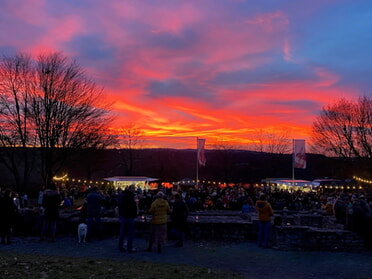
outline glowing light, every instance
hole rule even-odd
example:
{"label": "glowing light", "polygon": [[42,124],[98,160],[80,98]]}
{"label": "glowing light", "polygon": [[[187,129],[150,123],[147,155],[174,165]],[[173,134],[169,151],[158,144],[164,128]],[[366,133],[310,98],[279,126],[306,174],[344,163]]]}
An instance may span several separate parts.
{"label": "glowing light", "polygon": [[354,179],[360,182],[368,184],[372,184],[372,180],[365,179],[355,176],[353,176]]}
{"label": "glowing light", "polygon": [[59,181],[63,180],[67,178],[67,174],[64,175],[60,177],[55,176],[54,175],[53,180]]}

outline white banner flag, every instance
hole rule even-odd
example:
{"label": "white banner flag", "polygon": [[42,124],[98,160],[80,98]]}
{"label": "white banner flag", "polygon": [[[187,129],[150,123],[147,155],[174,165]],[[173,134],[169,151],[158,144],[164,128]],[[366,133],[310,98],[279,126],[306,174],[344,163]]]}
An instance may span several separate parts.
{"label": "white banner flag", "polygon": [[300,168],[305,169],[306,167],[306,163],[305,144],[305,140],[294,140],[294,155],[293,153],[294,161],[294,168]]}
{"label": "white banner flag", "polygon": [[197,151],[198,161],[201,166],[205,166],[206,162],[206,158],[204,153],[205,139],[199,139],[198,137],[197,142]]}

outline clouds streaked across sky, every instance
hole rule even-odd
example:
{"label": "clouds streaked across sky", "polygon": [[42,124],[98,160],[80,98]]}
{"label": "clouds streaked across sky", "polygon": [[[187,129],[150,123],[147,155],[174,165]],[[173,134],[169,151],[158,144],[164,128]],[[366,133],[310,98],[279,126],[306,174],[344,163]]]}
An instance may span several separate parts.
{"label": "clouds streaked across sky", "polygon": [[82,1],[60,0],[51,1],[41,0],[0,0],[0,54],[11,55],[21,52],[36,54],[52,51],[60,51],[80,64],[97,84],[103,86],[109,98],[115,100],[114,109],[117,119],[115,125],[119,128],[133,122],[146,133],[147,147],[195,148],[197,136],[207,138],[207,143],[218,137],[247,147],[258,131],[287,130],[291,138],[309,138],[312,123],[324,105],[341,97],[354,98],[372,92],[372,2],[363,0],[280,0],[251,1],[237,0],[196,0],[188,1],[166,0],[136,1],[88,0]]}

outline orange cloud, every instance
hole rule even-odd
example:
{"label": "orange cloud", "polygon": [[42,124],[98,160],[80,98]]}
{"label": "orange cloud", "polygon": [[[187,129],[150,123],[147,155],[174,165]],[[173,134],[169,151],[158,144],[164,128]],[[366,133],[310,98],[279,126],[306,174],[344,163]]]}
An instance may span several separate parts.
{"label": "orange cloud", "polygon": [[[360,74],[353,76],[348,66],[358,67],[355,72],[368,76],[368,66],[362,65],[364,60],[368,61],[368,56],[362,52],[358,41],[365,43],[366,29],[361,37],[354,28],[352,20],[348,20],[351,9],[345,11],[339,6],[339,14],[324,16],[328,9],[336,7],[338,1],[317,1],[306,4],[289,3],[274,7],[260,3],[250,5],[249,1],[232,1],[227,4],[223,1],[129,1],[59,1],[31,0],[21,4],[7,0],[2,9],[10,16],[2,18],[4,28],[0,38],[3,49],[37,53],[49,51],[61,51],[77,60],[92,78],[105,89],[108,97],[114,103],[113,108],[116,119],[113,129],[118,129],[128,123],[134,123],[145,132],[149,146],[186,147],[195,147],[195,136],[206,137],[208,143],[218,136],[249,147],[257,131],[272,131],[276,129],[286,129],[291,137],[309,138],[313,120],[323,105],[341,97],[354,97],[360,94],[355,84],[364,83],[360,88],[369,88],[369,79]],[[347,23],[342,27],[337,26],[337,33],[331,28],[333,22],[342,23],[343,19]],[[344,30],[353,30],[353,36],[339,36]],[[353,54],[339,59],[340,52]],[[317,45],[312,42],[320,42],[329,38],[326,43]],[[354,16],[362,21],[357,12]],[[350,41],[344,45],[345,38]]]}

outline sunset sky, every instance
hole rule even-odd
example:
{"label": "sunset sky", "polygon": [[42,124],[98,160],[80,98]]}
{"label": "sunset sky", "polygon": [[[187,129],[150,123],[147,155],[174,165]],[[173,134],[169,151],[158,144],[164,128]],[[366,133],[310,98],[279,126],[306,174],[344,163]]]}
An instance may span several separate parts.
{"label": "sunset sky", "polygon": [[145,133],[145,147],[196,148],[196,137],[206,138],[206,147],[217,139],[237,144],[242,148],[249,148],[258,134],[287,131],[289,138],[309,139],[312,124],[322,107],[342,97],[352,99],[372,92],[372,1],[362,0],[197,0],[180,1],[174,0],[104,0],[27,0],[0,0],[0,55],[13,55],[19,52],[38,54],[53,51],[59,51],[78,62],[98,85],[103,86],[108,98],[114,100],[115,129],[134,124]]}

